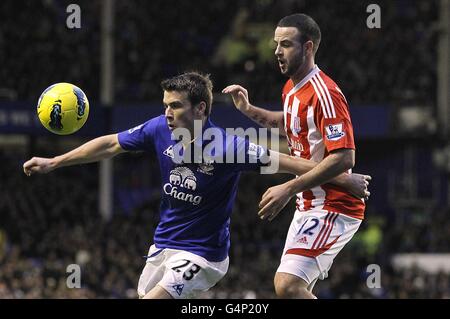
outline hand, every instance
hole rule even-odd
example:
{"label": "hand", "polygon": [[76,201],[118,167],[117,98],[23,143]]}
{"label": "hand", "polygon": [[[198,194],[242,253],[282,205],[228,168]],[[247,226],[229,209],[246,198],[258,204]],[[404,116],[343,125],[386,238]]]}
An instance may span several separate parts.
{"label": "hand", "polygon": [[250,105],[247,90],[241,86],[237,85],[230,85],[223,89],[221,93],[227,94],[231,94],[235,107],[239,110],[244,113],[250,109]]}
{"label": "hand", "polygon": [[53,159],[49,158],[47,158],[33,157],[33,158],[24,163],[23,166],[24,173],[28,176],[29,176],[35,173],[39,173],[44,174],[49,172],[55,169],[54,165],[53,164]]}
{"label": "hand", "polygon": [[259,210],[258,214],[261,219],[265,219],[268,218],[271,222],[286,205],[292,197],[289,193],[289,191],[286,184],[281,184],[270,188],[263,194],[262,199],[259,205],[260,210]]}
{"label": "hand", "polygon": [[364,200],[368,200],[370,195],[370,193],[368,190],[369,181],[373,178],[370,177],[372,176],[353,173],[348,175],[348,184],[347,189],[355,196],[359,198],[364,198]]}

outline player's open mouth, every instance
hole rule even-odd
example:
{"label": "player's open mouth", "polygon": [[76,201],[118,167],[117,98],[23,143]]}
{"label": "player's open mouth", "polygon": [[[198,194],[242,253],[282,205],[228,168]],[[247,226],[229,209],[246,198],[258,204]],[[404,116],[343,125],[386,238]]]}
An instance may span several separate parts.
{"label": "player's open mouth", "polygon": [[285,67],[286,63],[286,62],[282,60],[278,60],[279,66],[281,67]]}

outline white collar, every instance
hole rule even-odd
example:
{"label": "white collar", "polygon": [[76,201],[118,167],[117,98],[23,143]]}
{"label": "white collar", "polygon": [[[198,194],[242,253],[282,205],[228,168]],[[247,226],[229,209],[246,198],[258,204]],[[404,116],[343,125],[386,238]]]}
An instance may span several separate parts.
{"label": "white collar", "polygon": [[316,75],[320,70],[317,65],[314,65],[313,69],[296,85],[289,91],[288,95],[290,95],[297,91],[302,87],[308,82],[310,81],[312,77]]}

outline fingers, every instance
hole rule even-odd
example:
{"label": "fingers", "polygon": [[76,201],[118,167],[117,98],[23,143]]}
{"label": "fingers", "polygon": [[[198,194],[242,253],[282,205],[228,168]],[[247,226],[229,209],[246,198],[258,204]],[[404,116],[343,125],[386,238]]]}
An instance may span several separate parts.
{"label": "fingers", "polygon": [[263,220],[267,219],[270,221],[272,221],[279,213],[282,209],[284,207],[280,207],[280,205],[273,201],[271,201],[266,205],[258,212],[258,216]]}
{"label": "fingers", "polygon": [[237,85],[230,85],[222,90],[222,93],[227,94],[232,94],[234,97],[236,94],[242,98],[247,99],[247,97],[248,93],[246,89],[241,86]]}
{"label": "fingers", "polygon": [[267,215],[270,208],[270,205],[267,205],[265,206],[261,209],[258,211],[258,215],[260,218],[260,219],[264,220],[266,218],[266,214]]}
{"label": "fingers", "polygon": [[222,93],[229,93],[229,91],[233,86],[234,85],[230,85],[226,87],[222,90]]}
{"label": "fingers", "polygon": [[271,202],[272,198],[273,197],[269,196],[271,191],[271,188],[270,188],[266,190],[266,191],[262,196],[262,198],[259,204],[260,211],[259,209],[258,215],[260,218],[264,220],[265,218],[270,217],[271,213],[271,208],[273,204],[273,202]]}
{"label": "fingers", "polygon": [[222,93],[227,94],[231,93],[232,91],[236,90],[235,85],[231,85],[229,86],[228,86],[222,90]]}
{"label": "fingers", "polygon": [[269,216],[268,220],[271,221],[278,215],[281,210],[281,208],[277,208],[276,210],[272,212],[273,213]]}
{"label": "fingers", "polygon": [[372,179],[372,177],[368,175],[364,175],[364,183],[366,187],[369,185],[369,181],[373,180]]}
{"label": "fingers", "polygon": [[372,177],[368,175],[365,175],[364,178],[364,182],[365,186],[364,191],[364,199],[367,200],[369,199],[370,193],[368,190],[369,181],[373,180],[372,179]]}
{"label": "fingers", "polygon": [[30,176],[39,171],[34,167],[27,167],[29,168],[24,168],[24,173],[28,176]]}
{"label": "fingers", "polygon": [[269,218],[270,221],[273,213],[273,209],[274,203],[270,201],[265,205],[263,205],[263,208],[259,210],[258,215],[262,220]]}
{"label": "fingers", "polygon": [[263,199],[270,193],[271,189],[272,188],[268,188],[264,194],[262,195],[262,199]]}
{"label": "fingers", "polygon": [[246,92],[247,90],[241,86],[239,85],[230,85],[228,86],[222,90],[222,93],[228,94],[229,93],[233,93],[237,91],[241,91]]}
{"label": "fingers", "polygon": [[32,169],[36,160],[35,159],[34,157],[23,164],[23,170],[26,175],[29,176],[33,173],[33,171]]}
{"label": "fingers", "polygon": [[232,85],[225,87],[222,91],[222,93],[226,94],[230,93],[231,89],[235,86],[233,85]]}
{"label": "fingers", "polygon": [[43,162],[41,161],[43,160],[42,158],[34,157],[32,158],[23,164],[23,170],[26,175],[29,176],[33,175],[35,173],[41,173],[45,172],[45,166]]}
{"label": "fingers", "polygon": [[30,176],[31,175],[31,171],[27,168],[26,168],[24,165],[23,170],[25,174],[25,175]]}
{"label": "fingers", "polygon": [[268,191],[262,196],[262,199],[259,204],[259,207],[260,209],[264,207],[271,201],[271,197],[266,195]]}
{"label": "fingers", "polygon": [[284,206],[285,205],[281,205],[279,201],[275,200],[273,196],[271,196],[271,189],[268,189],[264,195],[263,196],[261,201],[259,205],[260,210],[258,211],[258,215],[262,220],[267,219],[271,221],[277,216]]}
{"label": "fingers", "polygon": [[239,91],[238,96],[242,98],[243,100],[247,100],[247,98],[245,94],[241,91]]}

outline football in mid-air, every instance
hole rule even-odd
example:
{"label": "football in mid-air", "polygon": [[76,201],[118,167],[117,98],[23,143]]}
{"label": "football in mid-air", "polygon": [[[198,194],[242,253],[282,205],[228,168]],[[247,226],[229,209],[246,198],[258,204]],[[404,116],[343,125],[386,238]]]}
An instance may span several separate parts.
{"label": "football in mid-air", "polygon": [[87,98],[83,91],[75,85],[68,83],[57,83],[47,88],[41,95],[38,101],[37,108],[37,114],[42,125],[47,129],[53,133],[61,135],[66,135],[71,134],[79,130],[85,123],[89,114],[89,103]]}

